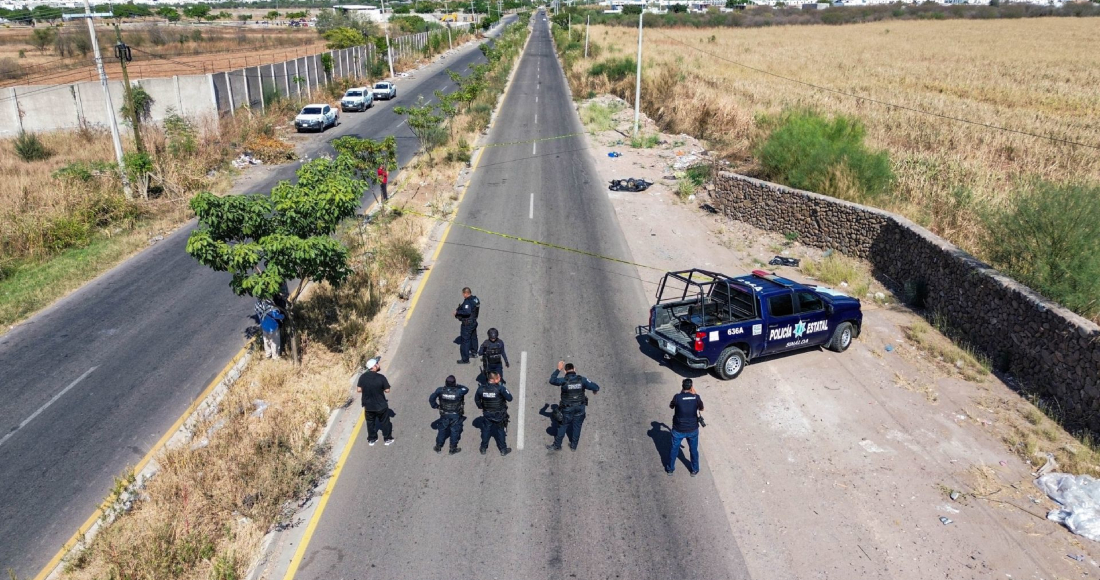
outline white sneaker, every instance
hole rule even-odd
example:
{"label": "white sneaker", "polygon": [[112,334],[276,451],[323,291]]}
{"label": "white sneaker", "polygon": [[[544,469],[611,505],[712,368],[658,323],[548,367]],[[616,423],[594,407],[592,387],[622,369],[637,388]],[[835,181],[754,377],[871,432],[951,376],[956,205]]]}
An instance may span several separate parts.
{"label": "white sneaker", "polygon": [[369,440],[368,443],[369,446],[374,446],[377,442],[377,440]]}
{"label": "white sneaker", "polygon": [[392,438],[384,441],[384,445],[388,446],[394,443],[394,439]]}

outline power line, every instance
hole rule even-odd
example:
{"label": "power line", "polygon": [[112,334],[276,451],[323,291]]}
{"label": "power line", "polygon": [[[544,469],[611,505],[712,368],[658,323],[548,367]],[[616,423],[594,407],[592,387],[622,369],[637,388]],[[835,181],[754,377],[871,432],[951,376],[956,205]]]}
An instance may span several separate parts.
{"label": "power line", "polygon": [[742,63],[704,50],[670,36],[657,29],[651,29],[667,39],[700,52],[709,56],[756,72],[819,90],[898,109],[980,127],[1002,131],[1064,144],[1077,146],[1100,150],[1100,145],[1094,145],[1010,128],[952,116],[862,96],[788,77]]}

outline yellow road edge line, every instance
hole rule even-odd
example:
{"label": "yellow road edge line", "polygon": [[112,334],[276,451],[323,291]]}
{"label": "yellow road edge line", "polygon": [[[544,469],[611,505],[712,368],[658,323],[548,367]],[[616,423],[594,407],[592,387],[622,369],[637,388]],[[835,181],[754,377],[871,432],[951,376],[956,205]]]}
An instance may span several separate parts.
{"label": "yellow road edge line", "polygon": [[317,508],[309,522],[303,536],[284,576],[284,580],[292,580],[295,576],[313,535],[330,498],[332,493],[365,421],[364,414],[360,413],[359,418],[354,428],[349,441],[336,464],[318,504]]}
{"label": "yellow road edge line", "polygon": [[[225,377],[247,352],[248,348],[247,343],[227,364],[221,371],[207,386],[204,390],[188,407],[185,411],[137,464],[132,468],[135,474],[140,473],[156,454],[179,429],[187,419]],[[75,546],[78,541],[103,514],[108,505],[105,501],[95,511],[64,544],[42,570],[35,576],[33,580],[45,580],[55,570],[62,560]]]}
{"label": "yellow road edge line", "polygon": [[[410,304],[406,314],[404,324],[407,325],[419,300],[421,294],[427,284],[436,262],[451,229],[451,222],[448,222],[432,256],[432,269],[428,269],[410,300]],[[472,164],[470,178],[463,187],[456,202],[456,213],[468,189],[469,185],[472,181],[477,168],[484,153],[486,147],[481,147],[478,152],[477,157]]]}

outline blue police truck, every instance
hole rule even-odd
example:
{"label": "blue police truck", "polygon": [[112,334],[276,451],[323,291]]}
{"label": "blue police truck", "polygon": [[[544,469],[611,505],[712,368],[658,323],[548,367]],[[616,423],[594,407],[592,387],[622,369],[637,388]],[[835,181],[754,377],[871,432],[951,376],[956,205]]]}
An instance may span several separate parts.
{"label": "blue police truck", "polygon": [[806,285],[756,269],[749,275],[733,277],[700,269],[666,272],[657,291],[657,303],[651,308],[648,335],[650,341],[670,356],[695,369],[710,369],[721,380],[735,379],[752,359],[821,345],[842,353],[860,332],[862,317],[860,301],[824,287]]}

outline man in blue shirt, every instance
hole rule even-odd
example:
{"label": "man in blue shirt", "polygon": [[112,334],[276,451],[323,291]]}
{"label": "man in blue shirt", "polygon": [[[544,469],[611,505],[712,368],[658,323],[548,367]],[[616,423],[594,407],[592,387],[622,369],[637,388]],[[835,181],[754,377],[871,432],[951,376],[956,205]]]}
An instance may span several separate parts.
{"label": "man in blue shirt", "polygon": [[470,391],[466,386],[458,385],[455,378],[452,374],[446,378],[444,386],[436,389],[429,397],[429,403],[433,409],[438,409],[440,413],[440,418],[437,423],[437,436],[434,451],[440,453],[444,443],[449,437],[450,447],[449,453],[453,455],[462,451],[458,446],[463,429],[464,413],[464,397]]}
{"label": "man in blue shirt", "polygon": [[278,359],[281,348],[281,334],[280,330],[281,322],[286,317],[268,300],[258,301],[256,308],[260,321],[266,358]]}
{"label": "man in blue shirt", "polygon": [[693,478],[699,473],[698,439],[700,422],[699,413],[704,409],[702,400],[694,389],[691,379],[684,379],[682,383],[682,391],[674,397],[670,403],[670,408],[674,409],[674,415],[672,423],[672,441],[666,473],[671,476],[674,471],[676,462],[683,440],[687,439],[689,445],[691,466],[690,474]]}
{"label": "man in blue shirt", "polygon": [[[561,450],[561,444],[568,433],[571,450],[576,451],[579,443],[579,439],[583,422],[586,416],[586,406],[588,401],[585,391],[598,392],[600,388],[597,384],[576,373],[574,365],[560,360],[557,369],[553,372],[549,382],[553,385],[561,387],[561,396],[556,419],[558,423],[557,431],[554,442],[547,446],[548,450],[554,451]],[[559,373],[564,371],[566,376],[560,378]]]}

